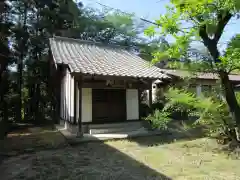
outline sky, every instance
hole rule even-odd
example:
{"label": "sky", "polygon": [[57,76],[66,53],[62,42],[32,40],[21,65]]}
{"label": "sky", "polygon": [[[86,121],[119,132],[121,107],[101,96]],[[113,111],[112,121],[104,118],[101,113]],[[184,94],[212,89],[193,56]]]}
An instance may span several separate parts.
{"label": "sky", "polygon": [[[96,3],[98,2],[107,6],[126,12],[130,13],[134,13],[137,17],[145,18],[150,20],[153,21],[159,18],[160,15],[166,13],[166,9],[165,6],[169,4],[169,0],[81,0],[82,3],[83,1],[84,6],[102,9],[104,7]],[[219,47],[224,49],[226,45],[226,44],[235,34],[240,33],[240,20],[238,20],[232,19],[228,24],[225,29],[225,31],[222,36],[219,43]]]}

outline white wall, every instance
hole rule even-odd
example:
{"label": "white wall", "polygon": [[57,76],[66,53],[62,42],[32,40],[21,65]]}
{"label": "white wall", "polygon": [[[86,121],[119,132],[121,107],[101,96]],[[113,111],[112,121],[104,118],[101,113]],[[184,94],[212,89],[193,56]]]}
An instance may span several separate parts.
{"label": "white wall", "polygon": [[71,118],[72,123],[74,120],[74,77],[69,74],[71,73],[67,74],[69,75],[69,82],[70,80],[69,85],[70,83],[69,87],[70,85],[70,91],[69,89],[70,93],[70,97],[69,100],[70,98],[69,106],[70,106],[69,110],[69,114]]}
{"label": "white wall", "polygon": [[[155,102],[157,98],[157,84],[153,83],[152,86],[152,102]],[[149,91],[148,92],[149,94]]]}
{"label": "white wall", "polygon": [[202,91],[201,83],[200,85],[199,83],[196,87],[196,95],[199,96],[201,95]]}
{"label": "white wall", "polygon": [[67,120],[73,122],[74,118],[74,79],[71,75],[68,69],[66,69],[66,73],[62,80],[61,85],[61,98],[60,113],[60,117],[65,120]]}
{"label": "white wall", "polygon": [[82,122],[92,122],[92,89],[90,88],[82,88]]}
{"label": "white wall", "polygon": [[127,89],[126,92],[126,101],[127,105],[126,103],[127,109],[127,120],[138,120],[139,118],[139,109],[138,94],[138,90],[136,89]]}
{"label": "white wall", "polygon": [[[74,120],[74,79],[71,75],[69,71],[70,70],[66,70],[66,74],[63,78],[63,79],[61,83],[61,100],[60,115],[61,119],[62,119],[73,122]],[[81,114],[82,122],[91,122],[92,120],[92,89],[90,88],[82,88],[82,101],[81,99],[82,105],[82,110]],[[77,87],[76,96],[76,100],[77,98],[76,104],[76,108],[77,112],[76,113],[76,118],[78,122],[79,116],[79,91]],[[78,86],[77,82],[76,85]]]}

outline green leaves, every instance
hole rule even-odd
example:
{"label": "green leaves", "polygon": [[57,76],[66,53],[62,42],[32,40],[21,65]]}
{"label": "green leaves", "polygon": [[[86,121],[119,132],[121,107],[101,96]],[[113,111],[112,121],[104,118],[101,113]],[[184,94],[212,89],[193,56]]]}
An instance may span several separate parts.
{"label": "green leaves", "polygon": [[171,121],[170,114],[171,113],[163,111],[157,110],[156,110],[152,113],[154,114],[149,115],[145,120],[150,121],[153,128],[161,129],[162,130],[166,130],[167,128],[168,123]]}
{"label": "green leaves", "polygon": [[117,12],[113,12],[115,13],[108,14],[104,19],[108,22],[110,22],[119,34],[121,33],[125,33],[131,36],[135,36],[136,34],[136,32],[134,30],[133,16],[131,15],[122,14]]}
{"label": "green leaves", "polygon": [[[156,63],[164,59],[169,58],[179,59],[189,61],[189,59],[186,59],[188,53],[193,41],[201,41],[210,42],[210,39],[212,39],[212,43],[216,43],[216,45],[211,44],[216,47],[218,40],[212,38],[215,37],[220,38],[224,30],[225,24],[229,23],[229,18],[226,18],[226,22],[224,22],[224,19],[227,14],[232,16],[229,17],[239,16],[240,10],[240,0],[170,0],[171,4],[166,7],[167,13],[161,16],[156,20],[157,26],[152,26],[145,30],[145,35],[152,37],[156,36],[171,37],[173,40],[168,49],[163,52],[153,52],[153,58],[152,63]],[[217,69],[225,69],[230,72],[233,69],[239,68],[239,55],[240,50],[238,49],[240,44],[239,38],[237,38],[228,47],[224,56],[220,57],[221,63],[216,63],[216,57],[209,58],[207,61],[215,71]],[[203,29],[204,33],[199,33],[201,28]],[[210,47],[205,44],[204,45],[208,48]],[[238,48],[235,47],[238,43]],[[215,50],[218,51],[217,46]]]}
{"label": "green leaves", "polygon": [[169,58],[169,54],[166,52],[165,52],[156,51],[152,53],[153,59],[152,60],[152,64],[155,64],[162,60],[165,60]]}
{"label": "green leaves", "polygon": [[225,52],[224,55],[219,58],[221,61],[222,62],[218,65],[221,66],[223,68],[224,68],[229,72],[234,71],[232,70],[240,69],[240,35],[238,34],[234,37],[233,37],[229,43]]}
{"label": "green leaves", "polygon": [[179,13],[171,12],[173,13],[168,13],[165,15],[160,16],[159,20],[155,20],[157,21],[155,22],[161,26],[161,33],[165,35],[168,34],[175,34],[179,32],[180,30],[180,28],[181,22],[179,21],[180,15]]}
{"label": "green leaves", "polygon": [[164,110],[171,109],[172,109],[173,106],[175,110],[183,112],[184,111],[188,111],[192,109],[194,107],[198,100],[195,96],[195,94],[182,89],[181,90],[176,88],[170,88],[168,92],[166,94],[166,98],[168,101],[168,102],[164,108]]}
{"label": "green leaves", "polygon": [[145,28],[144,34],[150,37],[153,37],[154,36],[156,32],[155,31],[155,26],[152,26],[148,27],[146,30]]}

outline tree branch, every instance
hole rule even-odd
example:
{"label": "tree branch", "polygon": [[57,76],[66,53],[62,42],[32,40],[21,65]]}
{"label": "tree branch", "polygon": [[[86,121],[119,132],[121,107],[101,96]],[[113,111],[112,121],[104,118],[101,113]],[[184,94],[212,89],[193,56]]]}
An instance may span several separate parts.
{"label": "tree branch", "polygon": [[204,45],[208,48],[211,43],[212,40],[208,37],[207,30],[207,28],[205,24],[204,23],[201,27],[200,25],[199,34],[203,41]]}
{"label": "tree branch", "polygon": [[220,39],[224,29],[227,24],[232,17],[232,14],[228,11],[227,11],[225,16],[223,18],[223,14],[225,14],[221,11],[220,13],[219,11],[218,18],[218,22],[216,32],[214,38],[214,42],[215,40],[217,44],[219,40]]}
{"label": "tree branch", "polygon": [[207,28],[206,24],[202,24],[204,25],[200,26],[199,33],[200,36],[203,40],[203,42],[205,46],[209,51],[209,52],[215,63],[218,61],[219,61],[219,52],[217,48],[217,43],[214,39],[210,39],[207,33]]}

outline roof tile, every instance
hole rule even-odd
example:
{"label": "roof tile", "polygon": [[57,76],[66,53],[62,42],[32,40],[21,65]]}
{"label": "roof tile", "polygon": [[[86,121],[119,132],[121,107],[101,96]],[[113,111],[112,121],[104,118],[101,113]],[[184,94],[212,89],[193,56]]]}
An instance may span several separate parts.
{"label": "roof tile", "polygon": [[[162,72],[168,74],[166,75],[171,75],[179,77],[186,77],[190,75],[191,75],[191,73],[187,71],[181,70],[166,69],[162,69]],[[200,79],[217,80],[219,79],[218,74],[214,73],[203,73],[200,72],[196,74],[192,74],[196,77],[194,78]],[[240,75],[236,74],[230,74],[229,77],[230,80],[233,81],[240,81]]]}
{"label": "roof tile", "polygon": [[119,47],[115,47],[105,46],[99,43],[85,41],[68,38],[62,37],[55,37],[50,39],[50,45],[52,53],[55,63],[60,64],[67,64],[72,72],[79,72],[84,74],[101,75],[121,76],[125,76],[139,78],[150,78],[155,79],[168,78],[168,76],[162,73],[162,70],[154,66],[150,66],[150,64],[135,54]]}

